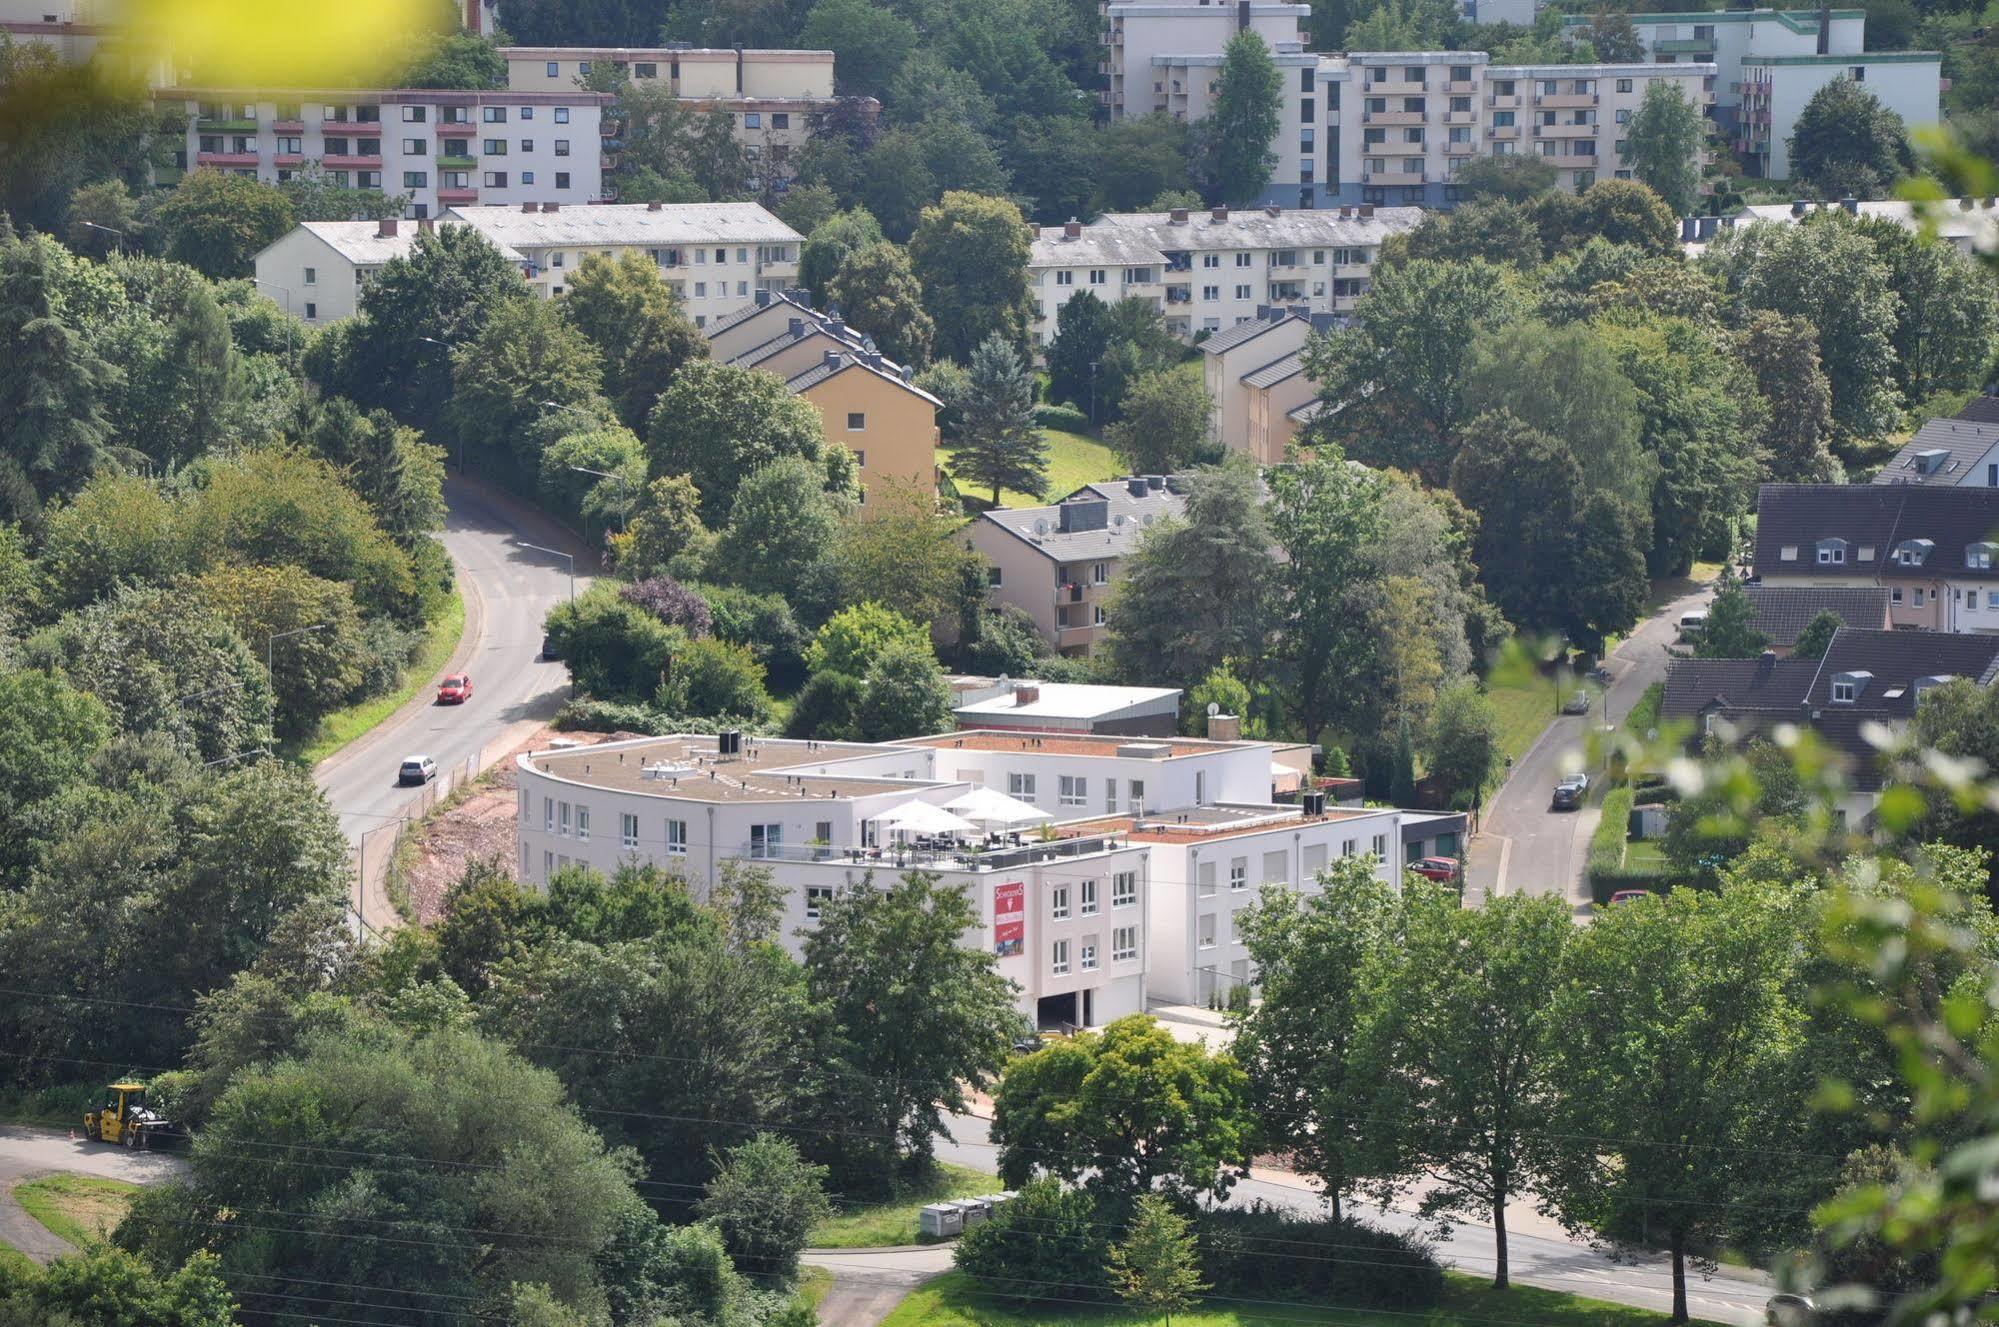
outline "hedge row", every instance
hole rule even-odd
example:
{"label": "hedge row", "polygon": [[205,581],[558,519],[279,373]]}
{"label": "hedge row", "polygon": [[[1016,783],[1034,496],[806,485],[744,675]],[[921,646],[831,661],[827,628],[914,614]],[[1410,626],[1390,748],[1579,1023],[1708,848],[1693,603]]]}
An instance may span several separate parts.
{"label": "hedge row", "polygon": [[1084,411],[1068,405],[1039,404],[1035,406],[1033,412],[1034,423],[1039,427],[1074,433],[1088,434],[1091,426],[1089,418]]}

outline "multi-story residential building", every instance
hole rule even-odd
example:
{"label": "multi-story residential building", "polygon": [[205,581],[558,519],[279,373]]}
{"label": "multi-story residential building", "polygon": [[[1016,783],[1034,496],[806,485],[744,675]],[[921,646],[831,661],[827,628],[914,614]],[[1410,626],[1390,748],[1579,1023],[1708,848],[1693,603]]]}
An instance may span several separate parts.
{"label": "multi-story residential building", "polygon": [[1297,305],[1315,313],[1347,313],[1368,287],[1369,273],[1384,239],[1420,224],[1420,209],[1357,207],[1290,210],[1277,206],[1254,209],[1173,209],[1167,212],[1106,214],[1088,225],[1076,221],[1038,229],[1030,257],[1031,330],[1037,347],[1053,338],[1058,309],[1077,291],[1090,290],[1108,303],[1130,296],[1154,302],[1171,333],[1188,339],[1254,318],[1260,305]]}
{"label": "multi-story residential building", "polygon": [[1262,466],[1280,462],[1317,396],[1317,388],[1304,371],[1302,352],[1309,334],[1333,326],[1334,315],[1311,313],[1306,306],[1262,306],[1253,317],[1202,340],[1204,383],[1212,404],[1209,438],[1230,450],[1246,452]]}
{"label": "multi-story residential building", "polygon": [[1760,488],[1754,569],[1763,585],[1880,586],[1888,589],[1890,623],[1895,627],[1957,634],[1999,634],[1999,495],[1999,488],[1893,483],[1854,485],[1765,484]]}
{"label": "multi-story residential building", "polygon": [[[1206,0],[1146,0],[1142,3],[1101,4],[1099,72],[1107,79],[1099,98],[1111,120],[1171,110],[1192,121],[1205,115],[1213,95],[1210,85],[1218,76],[1220,55],[1230,38],[1242,27],[1256,32],[1279,57],[1301,58],[1310,65],[1300,24],[1311,16],[1311,6],[1262,0],[1236,0],[1232,3],[1210,3]],[[1183,77],[1177,82],[1164,71],[1184,66],[1188,58],[1213,58],[1197,85]],[[1298,82],[1292,78],[1286,99],[1295,105]]]}
{"label": "multi-story residential building", "polygon": [[1042,635],[1063,655],[1089,655],[1105,632],[1107,606],[1125,561],[1144,530],[1161,519],[1180,515],[1185,507],[1184,486],[1175,477],[1136,476],[1089,485],[1057,503],[1040,507],[1000,508],[981,513],[964,531],[965,545],[988,561],[989,597],[996,602],[1014,604],[1029,615]]}
{"label": "multi-story residential building", "polygon": [[772,373],[819,411],[826,437],[854,452],[860,472],[862,509],[887,486],[912,486],[930,494],[935,491],[938,399],[914,384],[911,370],[879,354],[872,339],[851,328],[835,314],[814,309],[807,291],[784,288],[758,291],[751,303],[706,326],[712,358],[732,365]]}
{"label": "multi-story residential building", "polygon": [[1999,211],[1994,199],[1965,197],[1920,205],[1901,200],[1862,200],[1847,198],[1834,202],[1797,199],[1785,204],[1748,205],[1733,214],[1683,218],[1681,240],[1687,257],[1696,257],[1720,234],[1735,227],[1765,221],[1789,224],[1801,223],[1816,214],[1838,208],[1854,216],[1889,220],[1916,234],[1929,234],[1967,254],[1989,254],[1999,250]]}
{"label": "multi-story residential building", "polygon": [[160,106],[184,111],[188,121],[182,167],[206,167],[277,183],[316,164],[337,184],[405,196],[410,218],[436,217],[447,209],[481,204],[592,203],[602,199],[604,109],[610,97],[573,88],[565,92],[395,90],[283,91],[173,87],[152,94]]}
{"label": "multi-story residential building", "polygon": [[[420,228],[435,225],[431,222],[384,221],[304,222],[260,252],[253,261],[257,284],[287,307],[287,311],[313,325],[336,321],[356,315],[368,281],[387,261],[410,252]],[[520,255],[502,250],[508,258],[520,262]]]}
{"label": "multi-story residential building", "polygon": [[1809,728],[1843,763],[1849,792],[1838,799],[1837,810],[1856,828],[1866,827],[1884,780],[1884,762],[1876,737],[1905,730],[1926,690],[1958,678],[1989,687],[1999,673],[1999,642],[1986,637],[1892,630],[1840,628],[1822,658],[1781,658],[1772,650],[1752,660],[1675,659],[1669,662],[1660,711],[1662,720],[1691,724],[1690,744],[1712,735],[1744,742],[1786,724]]}
{"label": "multi-story residential building", "polygon": [[1984,422],[1962,418],[1934,418],[1926,422],[1887,465],[1874,476],[1874,484],[1910,484],[1934,486],[1999,488],[1999,422]]}
{"label": "multi-story residential building", "polygon": [[509,88],[531,91],[556,91],[576,87],[594,69],[613,65],[637,82],[656,81],[699,112],[728,115],[737,139],[760,166],[788,176],[786,160],[809,140],[821,117],[837,109],[870,119],[880,112],[875,99],[835,96],[833,51],[724,48],[700,48],[680,44],[650,48],[600,47],[505,47],[501,52],[507,62]]}
{"label": "multi-story residential building", "polygon": [[[517,758],[519,874],[537,886],[571,863],[608,871],[633,860],[676,869],[703,893],[731,860],[769,869],[786,903],[781,939],[796,948],[832,894],[912,868],[967,889],[980,921],[963,942],[996,954],[1000,973],[1020,984],[1020,1010],[1044,1026],[1099,1024],[1145,1008],[1149,997],[1196,998],[1221,979],[1254,980],[1238,962],[1233,914],[1265,880],[1312,889],[1311,875],[1337,855],[1370,852],[1390,879],[1427,846],[1453,852],[1464,817],[1325,806],[1320,796],[1280,805],[1277,794],[1302,782],[1309,750],[1261,742],[971,730],[877,745],[705,736],[648,738],[561,751],[532,751]],[[943,808],[980,789],[1002,794],[1049,828],[1044,833],[960,832],[909,842],[891,827],[912,801]]]}
{"label": "multi-story residential building", "polygon": [[541,205],[452,207],[445,220],[468,224],[499,246],[521,254],[531,284],[544,294],[561,295],[568,275],[591,253],[611,259],[634,253],[655,264],[698,327],[733,312],[762,292],[795,284],[802,236],[755,203],[658,204],[606,204],[570,208],[547,202]]}
{"label": "multi-story residential building", "polygon": [[[1788,143],[1803,106],[1818,89],[1839,76],[1859,81],[1912,128],[1937,124],[1940,118],[1941,56],[1936,52],[1866,50],[1864,9],[1813,10],[1731,9],[1711,11],[1628,14],[1649,60],[1657,64],[1710,63],[1715,66],[1714,118],[1727,132],[1732,146],[1758,173],[1769,178],[1789,178]],[[1583,35],[1592,19],[1574,15],[1563,22],[1571,37]]]}

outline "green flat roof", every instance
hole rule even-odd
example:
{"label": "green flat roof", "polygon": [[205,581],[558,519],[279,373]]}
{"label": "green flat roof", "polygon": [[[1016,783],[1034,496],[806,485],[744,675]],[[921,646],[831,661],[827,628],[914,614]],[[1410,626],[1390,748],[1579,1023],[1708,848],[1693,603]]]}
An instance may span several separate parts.
{"label": "green flat roof", "polygon": [[1938,63],[1942,58],[1940,52],[1905,51],[1901,52],[1867,52],[1847,55],[1745,56],[1742,62],[1744,66],[1795,66],[1852,65]]}

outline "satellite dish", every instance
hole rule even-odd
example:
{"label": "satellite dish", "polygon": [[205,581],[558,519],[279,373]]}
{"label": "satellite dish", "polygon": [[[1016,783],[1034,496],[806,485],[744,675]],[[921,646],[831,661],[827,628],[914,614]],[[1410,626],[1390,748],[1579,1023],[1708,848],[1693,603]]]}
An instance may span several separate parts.
{"label": "satellite dish", "polygon": [[1206,707],[1206,713],[1208,717],[1212,718],[1216,716],[1220,713],[1220,707],[1218,702],[1210,701]]}
{"label": "satellite dish", "polygon": [[1113,517],[1113,524],[1120,527],[1125,523],[1127,518],[1124,514],[1120,513]]}
{"label": "satellite dish", "polygon": [[1149,513],[1143,517],[1143,525],[1150,526],[1153,522],[1153,515]]}
{"label": "satellite dish", "polygon": [[1034,531],[1037,536],[1041,536],[1047,534],[1048,525],[1046,519],[1036,519],[1034,526]]}

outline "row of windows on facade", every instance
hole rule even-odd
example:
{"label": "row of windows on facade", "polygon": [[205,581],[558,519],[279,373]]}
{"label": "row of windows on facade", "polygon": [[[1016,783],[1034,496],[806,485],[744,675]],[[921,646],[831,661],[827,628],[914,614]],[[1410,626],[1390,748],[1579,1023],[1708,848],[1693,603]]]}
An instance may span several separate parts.
{"label": "row of windows on facade", "polygon": [[[1058,776],[1057,804],[1066,807],[1084,807],[1089,801],[1089,776]],[[1008,776],[1008,795],[1017,800],[1033,803],[1037,801],[1038,779],[1033,773],[1010,772]],[[1146,785],[1142,779],[1126,780],[1127,801],[1124,808],[1130,813],[1139,815],[1144,809]],[[1112,776],[1103,780],[1103,806],[1105,814],[1116,814],[1119,808],[1119,781]],[[1197,774],[1197,803],[1200,799],[1201,776]]]}
{"label": "row of windows on facade", "polygon": [[[322,108],[322,123],[380,123],[381,107],[374,105],[328,105]],[[255,105],[240,107],[199,103],[197,118],[207,120],[259,121]],[[467,107],[439,107],[436,124],[473,124]],[[403,123],[429,123],[429,105],[413,104],[400,106],[400,118]],[[509,121],[508,107],[499,105],[481,106],[480,123],[503,124]],[[273,119],[277,123],[303,121],[302,108],[294,104],[277,106]],[[551,107],[554,124],[571,123],[571,108],[566,106]],[[515,107],[519,121],[534,121],[536,106]]]}
{"label": "row of windows on facade", "polygon": [[[231,152],[242,155],[256,154],[261,150],[256,138],[245,135],[199,135],[197,148],[204,153]],[[324,155],[380,156],[382,151],[380,138],[349,139],[338,137],[324,137],[320,149]],[[470,140],[445,139],[439,148],[439,157],[468,157],[472,154]],[[278,136],[273,151],[278,155],[303,155],[305,140],[297,136]],[[429,139],[401,139],[402,156],[429,156]],[[482,139],[482,154],[488,156],[509,155],[509,139]],[[572,155],[571,139],[554,139],[554,155],[561,158]],[[519,149],[523,154],[535,151],[535,139],[520,139]]]}
{"label": "row of windows on facade", "polygon": [[[1366,266],[1372,263],[1372,251],[1366,248],[1341,248],[1329,250],[1312,250],[1311,266],[1326,266],[1329,260],[1333,266]],[[1088,286],[1108,285],[1110,268],[1065,269],[1053,270],[1054,286],[1073,287],[1080,272]],[[1265,267],[1296,267],[1305,265],[1299,258],[1300,250],[1265,250]],[[1152,267],[1119,268],[1122,284],[1151,284],[1157,279]],[[1239,268],[1250,268],[1256,265],[1254,252],[1236,252],[1232,266]],[[1222,254],[1202,254],[1201,268],[1208,270],[1223,268]],[[1192,262],[1180,265],[1169,262],[1167,272],[1192,271]],[[1040,286],[1050,273],[1046,270],[1035,275],[1033,284]]]}
{"label": "row of windows on facade", "polygon": [[[1847,564],[1849,548],[1854,548],[1853,562],[1873,562],[1876,556],[1876,546],[1867,545],[1853,546],[1843,539],[1832,538],[1819,541],[1815,546],[1815,562],[1822,566],[1838,566]],[[1898,566],[1919,567],[1926,563],[1935,546],[1932,541],[1925,539],[1904,540],[1893,549],[1891,557]],[[1966,545],[1963,566],[1968,569],[1989,570],[1994,566],[1994,551],[1999,548],[1999,543],[1980,541]],[[1780,546],[1779,557],[1781,561],[1795,561],[1798,557],[1798,545]]]}
{"label": "row of windows on facade", "polygon": [[[1115,962],[1134,961],[1137,957],[1137,927],[1121,927],[1113,929],[1111,960]],[[1059,939],[1052,942],[1050,956],[1050,974],[1057,976],[1069,975],[1070,971],[1071,942],[1067,939]],[[1096,938],[1092,937],[1078,942],[1079,971],[1092,971],[1097,969],[1099,948]]]}

